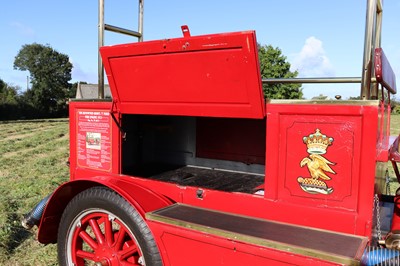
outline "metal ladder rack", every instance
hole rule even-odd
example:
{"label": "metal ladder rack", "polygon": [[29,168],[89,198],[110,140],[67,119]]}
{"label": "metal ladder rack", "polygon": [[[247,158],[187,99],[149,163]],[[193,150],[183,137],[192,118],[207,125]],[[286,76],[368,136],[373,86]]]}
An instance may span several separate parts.
{"label": "metal ladder rack", "polygon": [[[263,84],[296,83],[361,83],[360,96],[361,100],[378,99],[378,83],[375,76],[374,63],[374,52],[375,48],[379,48],[381,44],[381,36],[382,14],[383,9],[382,0],[367,0],[367,10],[365,30],[362,76],[360,77],[335,77],[313,78],[294,78],[290,79],[280,78],[270,78],[261,80]],[[138,13],[138,31],[135,31],[122,28],[104,23],[104,0],[99,0],[99,14],[98,37],[98,44],[99,48],[104,45],[104,31],[106,30],[131,36],[137,37],[139,42],[143,40],[143,20],[144,0],[138,0],[139,4]],[[104,99],[104,68],[101,57],[99,52],[98,57],[98,99]],[[395,94],[395,90],[389,90],[389,92]]]}
{"label": "metal ladder rack", "polygon": [[[138,10],[138,30],[136,31],[131,30],[111,25],[105,24],[104,19],[104,0],[99,0],[98,31],[98,48],[104,46],[104,36],[105,30],[127,35],[132,36],[138,38],[139,42],[143,41],[143,18],[144,4],[144,0],[138,0],[139,5]],[[98,99],[104,99],[104,67],[99,51],[98,52]]]}
{"label": "metal ladder rack", "polygon": [[[360,97],[363,100],[378,99],[378,83],[375,77],[374,64],[374,52],[375,48],[380,48],[381,44],[381,36],[382,14],[383,9],[382,0],[367,0],[367,9],[365,29],[363,60],[362,77],[337,77],[315,78],[293,78],[289,79],[281,78],[271,78],[262,80],[263,84],[295,83],[361,83]],[[389,92],[395,94],[395,90],[389,90]]]}

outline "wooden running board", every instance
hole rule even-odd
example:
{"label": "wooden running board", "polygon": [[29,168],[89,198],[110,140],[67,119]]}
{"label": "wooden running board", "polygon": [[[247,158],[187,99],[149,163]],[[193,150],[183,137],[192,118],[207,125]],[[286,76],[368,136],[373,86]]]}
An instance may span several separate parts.
{"label": "wooden running board", "polygon": [[145,217],[149,220],[185,228],[202,232],[233,240],[282,251],[347,265],[356,265],[360,264],[361,259],[368,242],[368,238],[364,237],[313,228],[294,225],[242,216],[189,206],[182,204],[175,204],[162,209],[147,213]]}

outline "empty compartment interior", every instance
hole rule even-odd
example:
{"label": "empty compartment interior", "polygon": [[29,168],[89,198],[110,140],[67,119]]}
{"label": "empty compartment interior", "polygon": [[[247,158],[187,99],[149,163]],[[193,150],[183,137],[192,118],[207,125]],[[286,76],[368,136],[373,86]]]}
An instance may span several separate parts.
{"label": "empty compartment interior", "polygon": [[265,158],[265,134],[266,126],[265,119],[243,119],[151,115],[123,115],[122,120],[123,129],[126,133],[126,139],[122,141],[122,173],[135,176],[169,182],[177,183],[181,185],[201,187],[230,192],[238,192],[253,193],[264,184]]}

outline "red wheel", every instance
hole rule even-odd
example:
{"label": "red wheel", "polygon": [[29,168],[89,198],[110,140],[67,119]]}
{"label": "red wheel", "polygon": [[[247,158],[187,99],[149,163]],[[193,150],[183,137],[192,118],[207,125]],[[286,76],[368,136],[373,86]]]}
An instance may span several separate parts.
{"label": "red wheel", "polygon": [[101,210],[87,210],[82,213],[71,225],[72,230],[67,239],[67,255],[78,265],[84,265],[84,261],[91,261],[98,262],[98,265],[119,265],[118,262],[125,262],[126,265],[144,265],[143,255],[141,249],[134,236],[123,222],[119,218],[108,212]]}
{"label": "red wheel", "polygon": [[117,194],[107,189],[96,187],[83,192],[76,196],[70,203],[65,210],[60,223],[58,238],[58,253],[60,265],[72,265],[76,266],[85,265],[107,266],[122,265],[161,265],[161,260],[157,247],[149,229],[145,222],[139,214],[130,204]]}

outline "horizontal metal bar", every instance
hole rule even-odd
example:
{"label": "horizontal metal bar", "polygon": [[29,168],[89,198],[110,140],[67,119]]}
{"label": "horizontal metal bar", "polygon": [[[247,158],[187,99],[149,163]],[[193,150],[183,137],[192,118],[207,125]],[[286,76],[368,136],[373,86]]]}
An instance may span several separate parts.
{"label": "horizontal metal bar", "polygon": [[136,31],[130,30],[123,28],[107,24],[104,24],[104,29],[110,31],[127,35],[132,36],[139,38],[143,35],[142,34]]}
{"label": "horizontal metal bar", "polygon": [[[262,83],[267,84],[277,84],[298,83],[361,83],[361,77],[327,77],[325,78],[278,78],[262,79]],[[376,78],[372,78],[371,82],[376,82]]]}

